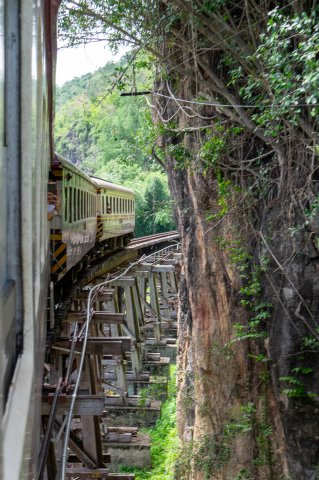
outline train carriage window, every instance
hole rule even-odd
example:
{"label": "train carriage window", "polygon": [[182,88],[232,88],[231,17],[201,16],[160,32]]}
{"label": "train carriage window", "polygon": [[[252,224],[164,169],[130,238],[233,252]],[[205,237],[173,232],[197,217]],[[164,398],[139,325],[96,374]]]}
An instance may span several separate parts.
{"label": "train carriage window", "polygon": [[76,188],[74,188],[74,192],[73,205],[73,221],[75,222],[77,218],[76,216],[77,204],[77,194],[78,192]]}
{"label": "train carriage window", "polygon": [[67,210],[68,202],[67,204],[68,200],[68,189],[66,186],[64,189],[64,221],[68,221]]}
{"label": "train carriage window", "polygon": [[85,196],[85,217],[88,218],[88,194],[86,191]]}
{"label": "train carriage window", "polygon": [[80,196],[81,192],[78,188],[77,190],[76,205],[76,219],[79,220],[80,218]]}
{"label": "train carriage window", "polygon": [[84,212],[84,191],[82,191],[82,200],[81,198],[82,202],[81,200],[82,210],[82,219],[84,219],[84,215],[85,217]]}
{"label": "train carriage window", "polygon": [[102,212],[100,213],[104,214],[105,212],[105,198],[103,194],[102,199],[102,210],[101,208]]}
{"label": "train carriage window", "polygon": [[71,186],[69,189],[69,193],[68,210],[68,219],[69,223],[72,223],[72,203],[73,189]]}

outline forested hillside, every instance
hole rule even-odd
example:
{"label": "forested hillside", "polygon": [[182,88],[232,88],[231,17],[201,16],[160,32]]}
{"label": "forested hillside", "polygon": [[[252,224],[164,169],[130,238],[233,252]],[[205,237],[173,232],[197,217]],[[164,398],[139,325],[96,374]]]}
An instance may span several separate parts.
{"label": "forested hillside", "polygon": [[[93,74],[88,74],[70,81],[57,89],[57,109],[55,123],[55,132],[56,148],[59,153],[88,173],[131,188],[137,193],[137,221],[135,235],[140,236],[175,229],[172,213],[172,203],[168,192],[167,177],[160,164],[152,154],[152,145],[149,141],[155,133],[151,121],[150,110],[143,97],[120,97],[119,84],[118,79],[127,68],[127,60],[123,60],[117,64],[109,63]],[[142,67],[134,80],[127,74],[121,86],[131,92],[135,81],[134,88],[146,89],[152,83],[152,72]]]}
{"label": "forested hillside", "polygon": [[[97,32],[103,32],[114,46],[121,42],[133,44],[137,51],[146,51],[152,60],[155,73],[151,101],[153,123],[157,132],[153,137],[153,153],[161,158],[167,172],[181,239],[183,270],[179,312],[178,425],[180,452],[175,467],[175,480],[314,480],[318,478],[319,460],[319,322],[318,283],[319,261],[319,172],[318,153],[319,7],[316,0],[247,0],[125,1],[71,0],[62,7],[60,31],[66,40],[90,39]],[[132,54],[129,65],[134,66],[135,58]]]}

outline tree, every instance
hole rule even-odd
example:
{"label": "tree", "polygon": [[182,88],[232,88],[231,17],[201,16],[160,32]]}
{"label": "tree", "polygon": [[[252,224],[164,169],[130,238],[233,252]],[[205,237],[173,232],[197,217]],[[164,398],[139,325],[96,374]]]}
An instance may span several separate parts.
{"label": "tree", "polygon": [[[299,438],[310,444],[319,434],[319,425],[314,420],[316,414],[317,376],[301,372],[317,370],[318,352],[315,347],[314,356],[305,354],[305,345],[319,340],[318,334],[315,272],[319,269],[318,240],[318,72],[318,8],[316,2],[299,0],[278,2],[246,0],[238,3],[228,0],[165,0],[157,2],[72,2],[74,19],[80,14],[87,18],[72,33],[85,32],[96,24],[115,43],[123,40],[150,51],[156,61],[157,74],[151,104],[155,129],[153,151],[165,164],[174,201],[182,244],[185,275],[180,329],[183,333],[180,343],[184,367],[188,365],[188,375],[181,373],[180,384],[186,386],[193,382],[194,394],[186,409],[180,390],[180,430],[182,438],[186,422],[194,433],[190,468],[186,469],[185,478],[202,479],[204,474],[210,478],[278,478],[285,475],[304,480],[315,473],[319,450],[300,447]],[[252,401],[256,406],[249,409],[250,424],[239,428],[235,412],[243,412]],[[274,366],[266,375],[269,362]]]}

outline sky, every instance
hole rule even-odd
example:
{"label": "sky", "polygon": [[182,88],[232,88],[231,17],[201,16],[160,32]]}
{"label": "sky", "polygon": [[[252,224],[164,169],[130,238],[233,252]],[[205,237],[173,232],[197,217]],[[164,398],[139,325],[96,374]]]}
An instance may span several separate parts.
{"label": "sky", "polygon": [[107,42],[101,41],[77,47],[58,49],[57,62],[56,83],[60,86],[67,81],[72,79],[72,78],[81,76],[87,73],[92,72],[105,65],[105,63],[112,61],[116,61],[120,59],[129,48],[124,48],[120,50],[119,54],[115,55],[111,52],[107,46]]}

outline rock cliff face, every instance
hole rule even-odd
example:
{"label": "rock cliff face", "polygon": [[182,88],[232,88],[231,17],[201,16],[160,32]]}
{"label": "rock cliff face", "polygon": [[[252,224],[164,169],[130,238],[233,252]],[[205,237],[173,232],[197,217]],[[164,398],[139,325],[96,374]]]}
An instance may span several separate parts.
{"label": "rock cliff face", "polygon": [[[175,478],[191,480],[315,480],[319,469],[318,362],[319,352],[318,291],[319,249],[318,153],[315,114],[290,103],[304,83],[309,67],[301,53],[302,43],[287,34],[300,27],[312,43],[317,14],[310,3],[285,4],[285,11],[273,10],[276,4],[259,2],[251,9],[250,2],[230,7],[228,2],[183,2],[173,0],[171,9],[162,1],[163,12],[175,13],[161,43],[161,58],[169,58],[165,75],[159,74],[155,90],[163,96],[153,98],[154,122],[162,125],[159,147],[163,150],[181,238],[183,274],[179,320],[179,371],[178,424],[181,442],[181,451]],[[283,99],[290,104],[289,108],[281,110]]]}
{"label": "rock cliff face", "polygon": [[[267,264],[260,276],[258,292],[254,291],[255,317],[259,305],[266,301],[269,309],[255,334],[236,337],[236,325],[248,326],[252,315],[242,303],[244,286],[251,281],[240,276],[227,248],[220,248],[222,238],[227,246],[232,245],[234,231],[242,229],[240,219],[231,213],[222,223],[207,224],[207,206],[214,210],[214,183],[207,193],[207,177],[204,181],[192,170],[172,170],[170,176],[171,187],[177,204],[178,219],[182,245],[183,275],[180,297],[179,330],[179,365],[178,424],[182,448],[175,478],[196,480],[213,479],[315,479],[318,456],[318,406],[315,394],[318,386],[318,376],[316,369],[318,358],[315,324],[308,316],[317,315],[318,302],[315,272],[319,269],[316,249],[304,233],[297,238],[287,237],[284,216],[270,215],[265,224],[268,242],[263,234],[255,245],[261,257],[267,258]],[[251,238],[246,234],[245,248],[252,250]],[[293,261],[287,265],[287,259],[293,256]],[[248,270],[253,268],[250,262]]]}
{"label": "rock cliff face", "polygon": [[[319,257],[315,239],[318,226],[313,222],[305,227],[299,208],[279,196],[261,205],[256,204],[257,215],[250,219],[244,209],[239,207],[241,197],[234,188],[228,193],[226,214],[220,215],[220,183],[214,172],[204,173],[197,164],[196,143],[193,136],[188,135],[182,139],[188,150],[193,152],[195,160],[191,167],[177,165],[175,158],[167,154],[167,166],[171,191],[176,204],[176,212],[181,238],[183,265],[183,276],[180,293],[178,383],[178,425],[181,443],[181,452],[177,463],[176,478],[192,480],[279,479],[305,480],[316,478],[319,449],[318,398],[318,376],[317,367],[319,347],[317,323],[318,313],[317,273],[319,268]],[[162,138],[162,147],[168,152],[168,145],[176,139]],[[291,232],[291,224],[301,225],[296,233]]]}

